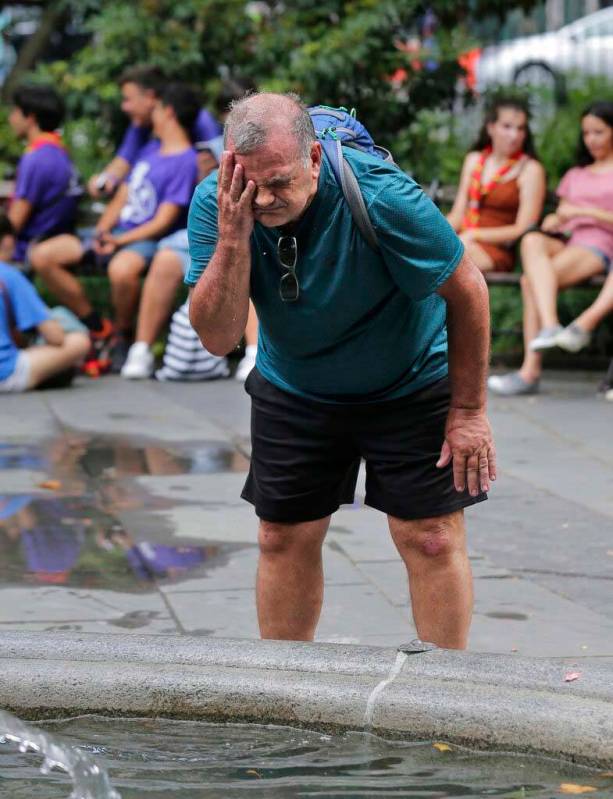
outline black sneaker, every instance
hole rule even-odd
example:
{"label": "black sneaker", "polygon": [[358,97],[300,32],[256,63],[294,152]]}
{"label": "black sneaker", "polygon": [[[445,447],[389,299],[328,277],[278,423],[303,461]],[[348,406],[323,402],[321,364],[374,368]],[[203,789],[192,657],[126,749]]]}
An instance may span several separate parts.
{"label": "black sneaker", "polygon": [[110,341],[109,355],[110,361],[110,372],[113,374],[119,374],[126,360],[130,346],[130,340],[121,334],[116,334]]}

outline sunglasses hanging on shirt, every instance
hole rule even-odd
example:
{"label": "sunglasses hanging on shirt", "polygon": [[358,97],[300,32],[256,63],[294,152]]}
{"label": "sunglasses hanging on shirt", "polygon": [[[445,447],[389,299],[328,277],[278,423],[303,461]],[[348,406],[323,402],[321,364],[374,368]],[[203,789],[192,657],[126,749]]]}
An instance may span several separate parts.
{"label": "sunglasses hanging on shirt", "polygon": [[284,302],[294,302],[299,299],[300,289],[296,273],[297,255],[297,241],[295,237],[286,235],[279,238],[277,244],[277,253],[280,264],[286,270],[281,277],[279,288],[280,299]]}

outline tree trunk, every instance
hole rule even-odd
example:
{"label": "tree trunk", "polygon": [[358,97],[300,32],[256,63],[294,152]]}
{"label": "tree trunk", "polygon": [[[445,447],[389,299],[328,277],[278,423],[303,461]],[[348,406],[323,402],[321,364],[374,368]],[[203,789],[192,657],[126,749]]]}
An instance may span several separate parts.
{"label": "tree trunk", "polygon": [[1,99],[5,102],[9,102],[13,91],[18,84],[22,76],[32,68],[47,46],[50,37],[61,21],[65,10],[65,3],[61,0],[55,0],[44,9],[38,29],[33,33],[20,49],[17,60],[2,86]]}

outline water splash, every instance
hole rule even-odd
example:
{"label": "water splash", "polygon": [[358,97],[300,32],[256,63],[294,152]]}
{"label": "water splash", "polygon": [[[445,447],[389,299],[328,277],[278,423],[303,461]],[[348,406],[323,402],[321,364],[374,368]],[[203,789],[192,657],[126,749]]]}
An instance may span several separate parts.
{"label": "water splash", "polygon": [[75,748],[55,737],[27,724],[8,712],[0,710],[0,744],[16,743],[21,753],[33,752],[40,753],[44,758],[40,773],[47,775],[55,768],[67,772],[73,781],[73,790],[68,799],[121,799],[120,794],[114,790],[105,771],[88,755],[79,749]]}

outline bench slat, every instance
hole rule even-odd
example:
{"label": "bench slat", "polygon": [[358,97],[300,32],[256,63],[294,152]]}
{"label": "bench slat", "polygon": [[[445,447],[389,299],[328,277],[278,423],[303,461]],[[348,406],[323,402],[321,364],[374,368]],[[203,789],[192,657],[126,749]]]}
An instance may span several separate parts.
{"label": "bench slat", "polygon": [[[521,274],[516,272],[487,272],[483,274],[487,283],[491,285],[515,285],[519,286]],[[598,288],[602,287],[605,281],[605,274],[599,274],[577,285],[577,287],[589,287]]]}

